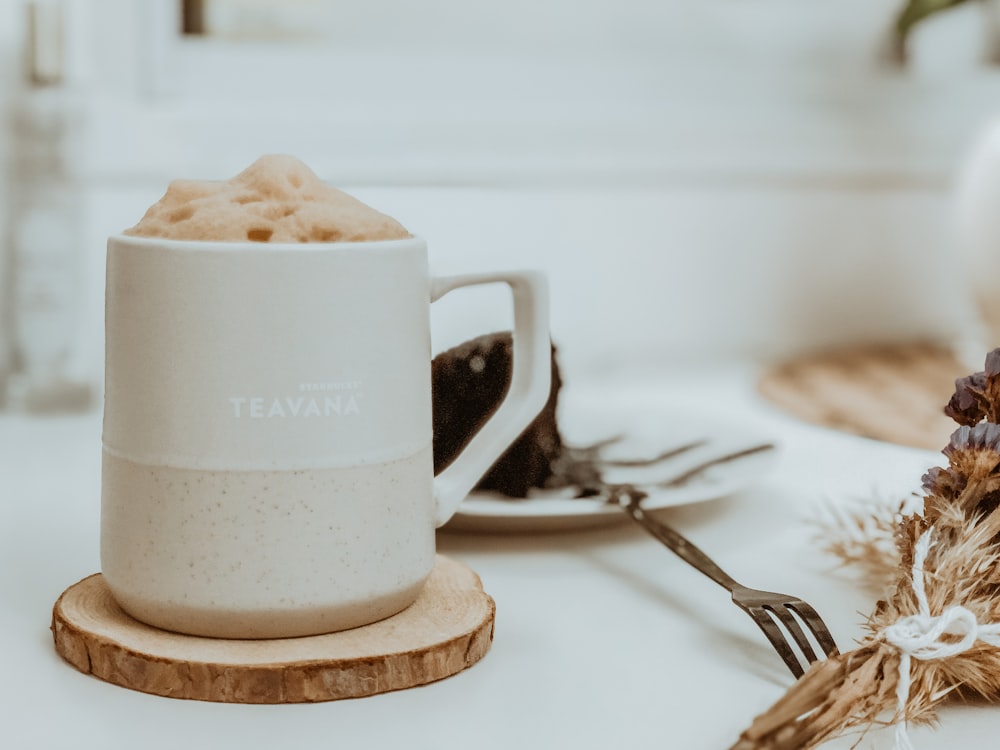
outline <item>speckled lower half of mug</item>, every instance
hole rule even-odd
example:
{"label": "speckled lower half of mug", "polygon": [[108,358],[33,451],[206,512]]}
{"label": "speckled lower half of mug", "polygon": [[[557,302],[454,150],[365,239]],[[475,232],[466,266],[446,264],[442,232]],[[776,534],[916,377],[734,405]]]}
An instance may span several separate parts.
{"label": "speckled lower half of mug", "polygon": [[337,631],[373,622],[400,611],[414,601],[434,564],[434,526],[431,445],[396,461],[352,467],[279,471],[200,470],[143,464],[106,453],[103,460],[101,561],[103,573],[119,605],[137,619],[163,629],[212,637],[245,638],[290,637]]}

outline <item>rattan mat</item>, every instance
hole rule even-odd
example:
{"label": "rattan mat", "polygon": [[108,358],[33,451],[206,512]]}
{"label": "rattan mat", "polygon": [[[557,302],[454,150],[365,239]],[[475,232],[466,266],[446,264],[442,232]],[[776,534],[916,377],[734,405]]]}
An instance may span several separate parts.
{"label": "rattan mat", "polygon": [[780,408],[806,421],[883,441],[933,450],[943,449],[956,425],[943,414],[943,408],[953,392],[955,379],[969,373],[950,350],[934,344],[897,344],[852,348],[802,357],[785,363],[765,372],[757,383],[760,393]]}

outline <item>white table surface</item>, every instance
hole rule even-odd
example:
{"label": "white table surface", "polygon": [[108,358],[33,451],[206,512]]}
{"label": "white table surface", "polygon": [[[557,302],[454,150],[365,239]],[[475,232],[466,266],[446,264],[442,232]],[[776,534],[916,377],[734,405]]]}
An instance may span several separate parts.
{"label": "white table surface", "polygon": [[[545,534],[438,534],[439,550],[475,568],[498,606],[493,648],[481,662],[454,677],[419,688],[348,701],[286,706],[228,705],[166,699],[127,690],[78,673],[56,655],[48,628],[52,603],[67,586],[99,569],[100,414],[69,417],[0,416],[0,665],[0,748],[210,748],[399,747],[447,749],[572,748],[724,749],[793,682],[791,676],[748,618],[730,602],[727,594],[624,520],[601,529]],[[774,411],[754,395],[752,367],[716,368],[599,384],[595,392],[645,391],[652,398],[711,404],[736,420],[749,420],[778,440],[783,448],[775,469],[756,486],[724,499],[663,511],[660,515],[749,585],[800,595],[820,610],[843,649],[861,635],[863,617],[876,598],[819,549],[813,519],[821,502],[871,496],[902,496],[918,486],[922,470],[939,462],[935,454],[881,444],[805,425]],[[1000,706],[947,706],[937,728],[910,731],[917,748],[993,747],[1000,732]],[[867,737],[860,747],[891,747],[890,732]]]}

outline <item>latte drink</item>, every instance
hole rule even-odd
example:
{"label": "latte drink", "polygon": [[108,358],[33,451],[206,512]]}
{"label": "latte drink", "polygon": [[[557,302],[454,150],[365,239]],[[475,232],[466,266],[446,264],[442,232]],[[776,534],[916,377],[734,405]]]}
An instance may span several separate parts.
{"label": "latte drink", "polygon": [[[352,628],[390,616],[414,602],[435,562],[435,528],[450,518],[462,497],[540,410],[549,390],[549,344],[544,280],[528,271],[434,279],[429,275],[426,244],[393,220],[321,182],[308,168],[290,157],[267,157],[227,183],[178,182],[131,230],[108,240],[106,323],[106,384],[102,489],[101,570],[117,602],[133,617],[158,628],[204,636],[234,638],[293,637]],[[457,286],[495,282],[510,284],[515,296],[515,369],[511,395],[454,464],[433,478],[429,308],[431,301]]]}

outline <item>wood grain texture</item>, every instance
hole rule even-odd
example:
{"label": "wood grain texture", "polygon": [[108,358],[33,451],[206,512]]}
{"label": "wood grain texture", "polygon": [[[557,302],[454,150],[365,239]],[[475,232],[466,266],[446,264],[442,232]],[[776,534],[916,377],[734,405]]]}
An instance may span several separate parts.
{"label": "wood grain texture", "polygon": [[80,671],[127,688],[168,697],[232,703],[300,703],[353,698],[412,687],[448,677],[476,663],[487,653],[492,642],[495,613],[494,600],[484,592],[477,574],[462,564],[440,555],[423,591],[415,603],[395,616],[367,626],[331,634],[301,638],[265,640],[228,640],[196,637],[159,630],[136,621],[119,608],[100,574],[91,575],[64,591],[53,608],[52,630],[57,652]]}
{"label": "wood grain texture", "polygon": [[777,406],[806,421],[882,441],[932,450],[943,449],[957,425],[942,412],[954,390],[954,380],[970,373],[948,348],[926,343],[859,347],[806,356],[783,364],[763,374],[758,383],[759,392]]}

